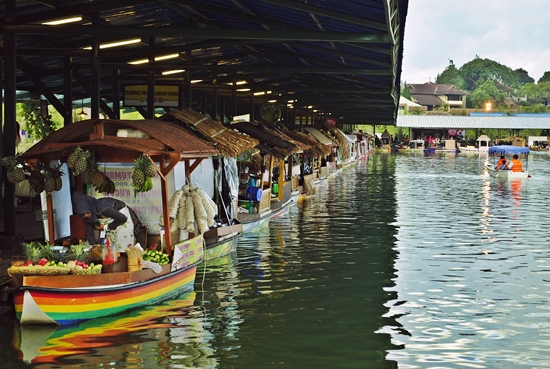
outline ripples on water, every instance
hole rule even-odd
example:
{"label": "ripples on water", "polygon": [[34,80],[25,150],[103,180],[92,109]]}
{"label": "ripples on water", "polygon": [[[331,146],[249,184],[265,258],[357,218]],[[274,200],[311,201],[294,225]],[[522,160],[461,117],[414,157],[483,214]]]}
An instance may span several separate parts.
{"label": "ripples on water", "polygon": [[395,225],[398,229],[395,247],[398,255],[395,262],[396,275],[394,291],[398,292],[398,299],[389,303],[391,315],[399,316],[399,331],[407,334],[393,334],[393,344],[405,346],[402,350],[389,351],[388,358],[398,362],[400,368],[491,368],[550,367],[550,360],[548,356],[550,315],[548,286],[550,277],[548,230],[549,223],[545,208],[548,201],[548,156],[532,154],[528,162],[528,168],[534,177],[528,180],[504,181],[488,177],[480,171],[480,159],[475,156],[437,156],[419,159],[402,156],[396,158],[396,198],[398,207]]}
{"label": "ripples on water", "polygon": [[[531,155],[528,166],[534,178],[518,182],[497,181],[482,173],[482,161],[478,156],[457,155],[376,155],[322,184],[317,194],[290,207],[288,213],[272,219],[266,227],[240,238],[237,253],[199,268],[194,292],[169,302],[108,319],[90,321],[81,326],[49,332],[19,330],[13,318],[0,326],[0,338],[10,350],[0,358],[10,368],[18,368],[33,357],[35,368],[85,367],[122,368],[330,368],[489,368],[548,367],[550,308],[548,304],[549,271],[546,205],[548,198],[549,155]],[[14,348],[26,345],[26,358]]]}

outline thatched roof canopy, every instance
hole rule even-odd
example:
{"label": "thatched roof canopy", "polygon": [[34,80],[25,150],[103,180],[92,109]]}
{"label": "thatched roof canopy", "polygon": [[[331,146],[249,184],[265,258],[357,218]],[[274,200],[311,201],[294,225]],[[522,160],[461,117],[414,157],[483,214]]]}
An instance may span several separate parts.
{"label": "thatched roof canopy", "polygon": [[286,138],[279,134],[275,131],[266,127],[260,123],[259,124],[248,122],[241,122],[230,125],[239,131],[255,138],[261,142],[257,147],[262,153],[272,155],[280,159],[284,158],[291,154],[296,147],[296,145],[293,141]]}
{"label": "thatched roof canopy", "polygon": [[296,130],[288,130],[287,128],[283,127],[282,131],[291,138],[296,141],[299,141],[308,146],[308,148],[303,152],[307,155],[315,156],[319,156],[323,157],[329,155],[332,151],[330,147],[326,145],[321,143],[310,134]]}
{"label": "thatched roof canopy", "polygon": [[207,116],[190,109],[174,110],[158,119],[166,122],[172,122],[181,126],[203,139],[211,143],[218,149],[222,156],[229,157],[235,157],[239,154],[248,150],[252,150],[261,142],[252,137],[240,133],[236,131],[231,127],[225,127],[222,123],[212,119]]}

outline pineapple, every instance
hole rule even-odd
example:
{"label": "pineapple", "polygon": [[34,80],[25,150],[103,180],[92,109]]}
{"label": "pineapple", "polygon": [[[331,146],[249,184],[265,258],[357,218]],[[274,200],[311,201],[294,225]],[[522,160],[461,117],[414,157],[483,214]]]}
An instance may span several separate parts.
{"label": "pineapple", "polygon": [[39,171],[35,170],[31,170],[33,171],[30,171],[29,184],[32,189],[37,193],[40,193],[44,191],[44,178],[43,174]]}
{"label": "pineapple", "polygon": [[55,251],[53,250],[52,245],[51,245],[47,243],[43,244],[37,243],[38,248],[41,249],[42,255],[42,256],[50,261],[52,260],[56,260],[57,259],[57,255]]}
{"label": "pineapple", "polygon": [[69,169],[74,170],[75,168],[76,163],[80,157],[82,152],[82,149],[79,147],[77,147],[69,156],[67,160],[67,164],[69,168]]}
{"label": "pineapple", "polygon": [[88,170],[89,164],[89,159],[91,158],[91,154],[89,151],[85,151],[81,150],[78,156],[75,160],[74,165],[74,170],[77,175],[84,172]]}
{"label": "pineapple", "polygon": [[90,255],[88,250],[87,249],[87,245],[83,243],[79,244],[70,246],[68,258],[70,259],[68,260],[73,260],[83,262],[87,262],[89,258]]}
{"label": "pineapple", "polygon": [[142,169],[135,167],[133,172],[131,176],[132,182],[132,184],[135,190],[139,190],[140,189],[144,186],[145,182],[145,175]]}
{"label": "pineapple", "polygon": [[60,164],[55,167],[50,169],[51,172],[54,179],[54,187],[55,191],[57,191],[61,190],[62,186],[62,182],[61,177],[64,173],[61,169],[61,164]]}
{"label": "pineapple", "polygon": [[62,187],[62,182],[61,177],[64,173],[61,169],[61,164],[57,166],[49,169],[45,171],[44,176],[44,189],[47,193],[51,193],[55,191],[59,191]]}
{"label": "pineapple", "polygon": [[47,170],[44,175],[45,180],[44,181],[44,189],[47,193],[51,193],[55,191],[56,185],[56,180],[51,171]]}
{"label": "pineapple", "polygon": [[23,169],[18,165],[18,160],[19,154],[14,156],[10,156],[2,158],[2,163],[7,169],[7,178],[9,182],[14,183],[22,183],[25,179],[25,173]]}
{"label": "pineapple", "polygon": [[148,156],[142,155],[143,159],[142,160],[142,165],[143,165],[142,169],[146,177],[150,178],[154,178],[156,176],[157,172],[151,161]]}
{"label": "pineapple", "polygon": [[101,185],[105,179],[105,177],[103,173],[101,171],[97,170],[96,170],[89,171],[90,184],[91,183],[94,187],[98,187],[101,186]]}
{"label": "pineapple", "polygon": [[83,182],[85,184],[91,184],[90,173],[90,172],[86,170],[86,171],[81,172],[82,183]]}
{"label": "pineapple", "polygon": [[98,164],[94,154],[91,155],[93,156],[89,159],[88,164],[89,181],[94,187],[98,187],[102,184],[105,179],[105,177],[103,173],[98,169]]}
{"label": "pineapple", "polygon": [[22,168],[16,166],[12,168],[7,171],[7,178],[9,182],[18,184],[19,183],[23,182],[25,179],[25,174]]}
{"label": "pineapple", "polygon": [[25,256],[27,262],[31,261],[33,265],[37,263],[42,257],[44,257],[43,251],[38,242],[30,241],[32,242],[22,242],[23,252]]}

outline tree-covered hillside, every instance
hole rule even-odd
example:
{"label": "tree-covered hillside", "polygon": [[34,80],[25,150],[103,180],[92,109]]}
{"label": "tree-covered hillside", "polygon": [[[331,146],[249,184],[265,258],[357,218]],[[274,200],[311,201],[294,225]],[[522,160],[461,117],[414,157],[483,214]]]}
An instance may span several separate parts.
{"label": "tree-covered hillside", "polygon": [[481,108],[488,102],[492,102],[494,109],[508,109],[521,107],[521,110],[537,112],[545,111],[550,97],[550,71],[546,71],[537,82],[522,68],[514,70],[495,61],[476,56],[474,59],[457,68],[452,60],[449,60],[449,64],[444,71],[437,75],[436,83],[453,85],[469,92],[467,96],[467,108]]}

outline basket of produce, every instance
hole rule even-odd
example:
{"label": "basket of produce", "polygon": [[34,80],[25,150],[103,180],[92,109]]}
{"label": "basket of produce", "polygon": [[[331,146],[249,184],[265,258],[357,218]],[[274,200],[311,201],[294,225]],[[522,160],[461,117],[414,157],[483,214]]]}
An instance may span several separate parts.
{"label": "basket of produce", "polygon": [[87,263],[79,261],[70,261],[66,264],[70,269],[70,274],[77,275],[83,275],[102,274],[102,264],[97,264],[91,263],[88,265]]}
{"label": "basket of produce", "polygon": [[64,275],[68,274],[71,270],[69,267],[63,266],[56,266],[34,265],[28,265],[24,266],[13,266],[7,269],[8,274],[12,277],[17,276],[27,276],[38,275],[45,276]]}
{"label": "basket of produce", "polygon": [[23,263],[14,263],[7,271],[10,276],[26,276],[39,275],[46,276],[63,275],[67,274],[71,271],[62,260],[60,256],[61,254],[57,252],[56,247],[48,244],[42,244],[34,241],[32,242],[22,242],[22,246],[26,261]]}

